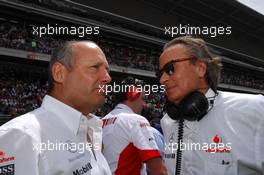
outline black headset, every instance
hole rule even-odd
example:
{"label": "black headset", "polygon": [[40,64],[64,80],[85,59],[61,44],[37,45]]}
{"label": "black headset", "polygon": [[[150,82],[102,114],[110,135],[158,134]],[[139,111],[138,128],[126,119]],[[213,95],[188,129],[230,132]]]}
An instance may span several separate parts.
{"label": "black headset", "polygon": [[[205,95],[202,93],[198,91],[194,91],[188,95],[177,105],[167,100],[165,108],[167,113],[171,119],[179,121],[178,126],[178,144],[179,146],[183,139],[184,125],[184,121],[185,119],[191,121],[199,121],[213,108],[209,109],[209,106],[208,99],[210,103],[211,106],[213,106],[215,98],[218,94],[217,92],[215,96],[207,99]],[[180,175],[181,169],[182,154],[182,150],[181,149],[177,149],[175,175]],[[210,98],[212,98],[212,100],[209,100]]]}
{"label": "black headset", "polygon": [[[167,100],[165,109],[167,113],[171,119],[176,120],[185,119],[191,121],[198,121],[200,120],[207,114],[209,106],[208,100],[203,93],[202,93],[198,91],[194,91],[188,95],[177,105]],[[210,100],[210,103],[213,103],[213,101],[211,102]]]}

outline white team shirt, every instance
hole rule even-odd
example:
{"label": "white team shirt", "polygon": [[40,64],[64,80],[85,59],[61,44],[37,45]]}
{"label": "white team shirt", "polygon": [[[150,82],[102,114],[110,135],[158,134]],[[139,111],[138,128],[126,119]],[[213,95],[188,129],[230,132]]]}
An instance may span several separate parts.
{"label": "white team shirt", "polygon": [[[108,165],[101,152],[101,121],[94,116],[90,116],[89,119],[76,110],[50,96],[46,95],[40,108],[14,119],[0,127],[0,175],[9,175],[13,174],[18,175],[57,175],[61,174],[74,175],[110,175],[111,173]],[[87,134],[88,132],[92,144],[87,142]],[[91,146],[93,143],[93,152]]]}
{"label": "white team shirt", "polygon": [[[226,174],[239,175],[250,175],[248,174],[260,175],[264,173],[264,103],[264,97],[261,95],[254,95],[234,93],[224,92],[219,92],[219,94],[215,99],[213,107],[199,122],[195,122],[185,121],[183,141],[183,145],[182,149],[188,149],[183,151],[182,155],[181,172],[182,175],[222,175]],[[165,145],[165,164],[170,175],[175,174],[176,160],[176,148],[172,149],[172,145],[178,142],[178,121],[174,121],[166,114],[161,121],[161,125],[164,133]],[[214,96],[214,93],[210,88],[206,94],[207,98]],[[202,145],[201,149],[195,149],[195,146],[191,147],[194,143]],[[212,147],[206,147],[207,144],[211,144]]]}
{"label": "white team shirt", "polygon": [[109,164],[111,170],[113,174],[118,175],[130,174],[133,175],[139,175],[141,170],[141,174],[146,174],[142,168],[144,162],[150,159],[161,156],[156,144],[153,132],[148,121],[143,117],[134,113],[129,107],[123,104],[118,104],[115,109],[108,114],[103,118],[103,144],[104,146],[103,153],[105,157]]}

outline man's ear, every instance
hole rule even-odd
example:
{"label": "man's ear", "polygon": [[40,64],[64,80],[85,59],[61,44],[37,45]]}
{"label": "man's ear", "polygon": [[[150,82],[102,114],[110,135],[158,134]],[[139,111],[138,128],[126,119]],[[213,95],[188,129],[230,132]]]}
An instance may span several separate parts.
{"label": "man's ear", "polygon": [[57,62],[53,64],[52,69],[52,76],[55,82],[59,83],[60,84],[64,82],[67,72],[68,72],[65,66],[62,64],[58,62]]}
{"label": "man's ear", "polygon": [[196,69],[197,73],[200,78],[204,78],[206,76],[207,66],[205,62],[201,61],[198,60],[196,63]]}

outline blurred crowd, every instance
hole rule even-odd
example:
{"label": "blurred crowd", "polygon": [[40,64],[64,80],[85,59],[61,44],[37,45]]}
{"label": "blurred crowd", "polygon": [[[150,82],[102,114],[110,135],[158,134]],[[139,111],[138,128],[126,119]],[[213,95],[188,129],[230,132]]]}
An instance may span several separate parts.
{"label": "blurred crowd", "polygon": [[256,89],[264,90],[264,80],[263,76],[257,74],[253,72],[247,72],[237,71],[234,69],[226,69],[224,68],[223,72],[222,70],[221,78],[220,82],[226,84],[240,86]]}
{"label": "blurred crowd", "polygon": [[64,42],[66,41],[58,38],[50,37],[38,37],[32,34],[32,26],[27,25],[18,23],[12,23],[7,21],[0,23],[0,47],[10,48],[29,51],[41,53],[46,54],[50,54],[54,48],[55,48]]}
{"label": "blurred crowd", "polygon": [[102,24],[121,29],[125,30],[129,30],[135,32],[150,35],[148,36],[153,36],[157,38],[163,37],[165,38],[168,36],[164,35],[163,36],[163,31],[161,30],[146,26],[140,25],[136,22],[129,20],[124,20],[124,19],[106,14],[104,12],[96,10],[87,6],[78,5],[78,2],[67,1],[49,0],[14,0],[19,3],[23,2],[24,3],[31,6],[43,9],[47,9],[53,11],[60,12],[66,14],[70,14],[70,16],[76,16],[76,17],[88,19],[90,21],[100,22]]}
{"label": "blurred crowd", "polygon": [[[164,106],[166,101],[165,94],[163,93],[151,93],[150,95],[146,95],[145,98],[146,105],[142,112],[142,115],[148,119],[150,121],[157,119],[161,119],[161,117],[165,114],[164,111]],[[109,94],[106,99],[105,102],[105,104],[94,113],[98,116],[104,116],[110,112],[115,106],[115,95],[113,94]]]}
{"label": "blurred crowd", "polygon": [[[0,60],[0,114],[7,114],[14,117],[25,113],[39,107],[45,94],[47,93],[48,86],[47,79],[47,68],[42,66],[20,64],[16,63],[2,62]],[[150,120],[157,118],[161,118],[164,113],[163,109],[166,101],[164,93],[152,93],[146,97],[147,108],[143,111],[143,115]],[[246,75],[242,75],[238,73],[232,73],[231,70],[227,71],[225,70],[222,76],[222,80],[223,78],[227,84],[242,85],[242,84],[255,87],[263,90],[264,80],[262,80],[262,84],[258,84],[258,82],[254,79],[250,79],[250,77]],[[101,116],[105,116],[108,112],[112,110],[114,106],[115,96],[111,94],[107,96],[104,106],[103,106],[95,112],[96,115]],[[237,78],[239,76],[245,80]]]}
{"label": "blurred crowd", "polygon": [[[48,76],[45,68],[41,67],[31,66],[30,68],[12,63],[0,63],[0,113],[7,113],[13,116],[16,116],[36,108],[40,105],[43,97],[47,90],[47,79],[44,78],[40,79],[38,78]],[[10,48],[46,54],[50,54],[53,49],[67,40],[71,40],[75,38],[72,38],[63,39],[50,36],[39,37],[32,34],[32,27],[28,24],[24,24],[5,21],[0,24],[0,47]],[[110,64],[150,71],[155,71],[158,67],[158,57],[161,50],[156,49],[144,48],[123,43],[111,41],[105,38],[101,37],[99,38],[92,38],[104,51]],[[260,76],[254,75],[254,72],[245,72],[235,71],[235,69],[226,69],[225,66],[221,76],[221,82],[227,84],[247,87],[264,90],[264,79]],[[161,117],[163,106],[165,102],[164,94],[155,93],[147,96],[148,107],[152,110],[145,111],[146,115],[157,117]],[[96,111],[97,115],[103,116],[113,108],[113,96],[108,96],[104,107]]]}
{"label": "blurred crowd", "polygon": [[[51,54],[52,50],[59,45],[60,45],[67,40],[77,39],[72,36],[66,39],[63,39],[49,35],[41,37],[36,36],[32,34],[32,26],[24,24],[16,23],[12,23],[7,21],[0,24],[0,47],[12,48],[17,49],[23,50],[32,51],[45,54]],[[106,55],[110,64],[115,65],[126,67],[133,68],[150,71],[154,71],[158,69],[158,61],[159,53],[162,51],[157,49],[144,48],[136,46],[130,45],[124,43],[111,41],[104,38],[100,37],[100,39],[95,37],[93,40],[102,48]],[[225,72],[223,72],[221,82],[228,84],[230,84],[248,87],[259,89],[263,89],[263,79],[250,74],[246,75],[239,72],[225,70]]]}
{"label": "blurred crowd", "polygon": [[42,68],[31,66],[25,66],[27,65],[19,66],[18,64],[10,63],[6,63],[0,62],[0,114],[8,114],[11,116],[17,116],[25,113],[39,107],[41,103],[43,98],[47,91],[47,81],[41,78],[42,76],[45,77],[44,73],[47,72]]}
{"label": "blurred crowd", "polygon": [[[32,26],[24,24],[24,25],[17,23],[3,22],[0,26],[0,47],[10,48],[35,52],[46,54],[51,54],[52,50],[67,40],[77,40],[81,38],[75,38],[72,36],[68,36],[67,39],[62,39],[59,37],[48,35],[40,37],[36,35],[33,35]],[[150,49],[134,47],[130,45],[109,41],[105,39],[101,38],[99,39],[95,37],[91,39],[96,42],[104,51],[110,63],[115,65],[141,69],[151,71],[157,70],[157,61],[159,51]]]}
{"label": "blurred crowd", "polygon": [[[47,78],[47,69],[44,67],[38,67],[31,65],[23,65],[15,63],[4,62],[0,62],[0,114],[7,114],[13,117],[23,114],[39,107],[41,103],[43,98],[47,92],[48,87]],[[147,110],[144,110],[144,115],[150,120],[154,118],[160,118],[163,114],[163,106],[165,103],[165,98],[164,94],[154,93],[146,96],[147,107],[148,106]],[[114,105],[113,101],[115,96],[111,93],[106,99],[105,104],[94,113],[99,116],[104,116],[113,109]]]}

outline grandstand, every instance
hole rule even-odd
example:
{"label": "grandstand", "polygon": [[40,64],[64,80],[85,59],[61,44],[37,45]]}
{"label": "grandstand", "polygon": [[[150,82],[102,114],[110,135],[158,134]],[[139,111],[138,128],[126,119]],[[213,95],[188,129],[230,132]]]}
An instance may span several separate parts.
{"label": "grandstand", "polygon": [[[40,105],[43,97],[47,90],[47,68],[52,50],[59,45],[68,40],[93,40],[102,48],[106,55],[110,64],[110,72],[115,82],[128,75],[132,75],[144,80],[149,84],[158,84],[154,74],[158,67],[158,58],[164,43],[172,38],[164,33],[164,26],[176,26],[180,24],[188,24],[192,26],[232,26],[232,34],[215,37],[196,35],[203,38],[208,42],[213,53],[222,56],[224,66],[219,89],[230,91],[264,94],[264,60],[263,55],[264,27],[264,17],[234,0],[216,0],[213,4],[208,0],[192,1],[184,0],[176,1],[168,0],[162,1],[144,0],[134,1],[130,0],[125,2],[121,1],[110,2],[96,1],[91,2],[81,1],[62,1],[48,0],[30,1],[16,0],[10,1],[0,0],[0,107],[0,119],[1,124],[14,117],[36,108]],[[81,37],[76,34],[72,35],[45,35],[41,36],[34,34],[34,27],[47,26],[47,24],[54,26],[72,26],[76,28],[84,26],[89,27],[95,31],[95,27],[99,27],[100,34],[95,33]],[[148,101],[154,106],[150,116],[157,119],[162,116],[165,99],[163,94],[156,94],[148,95]],[[97,115],[102,116],[114,107],[111,101],[113,97],[109,96],[104,107],[97,111]],[[118,3],[119,8],[115,7]]]}

